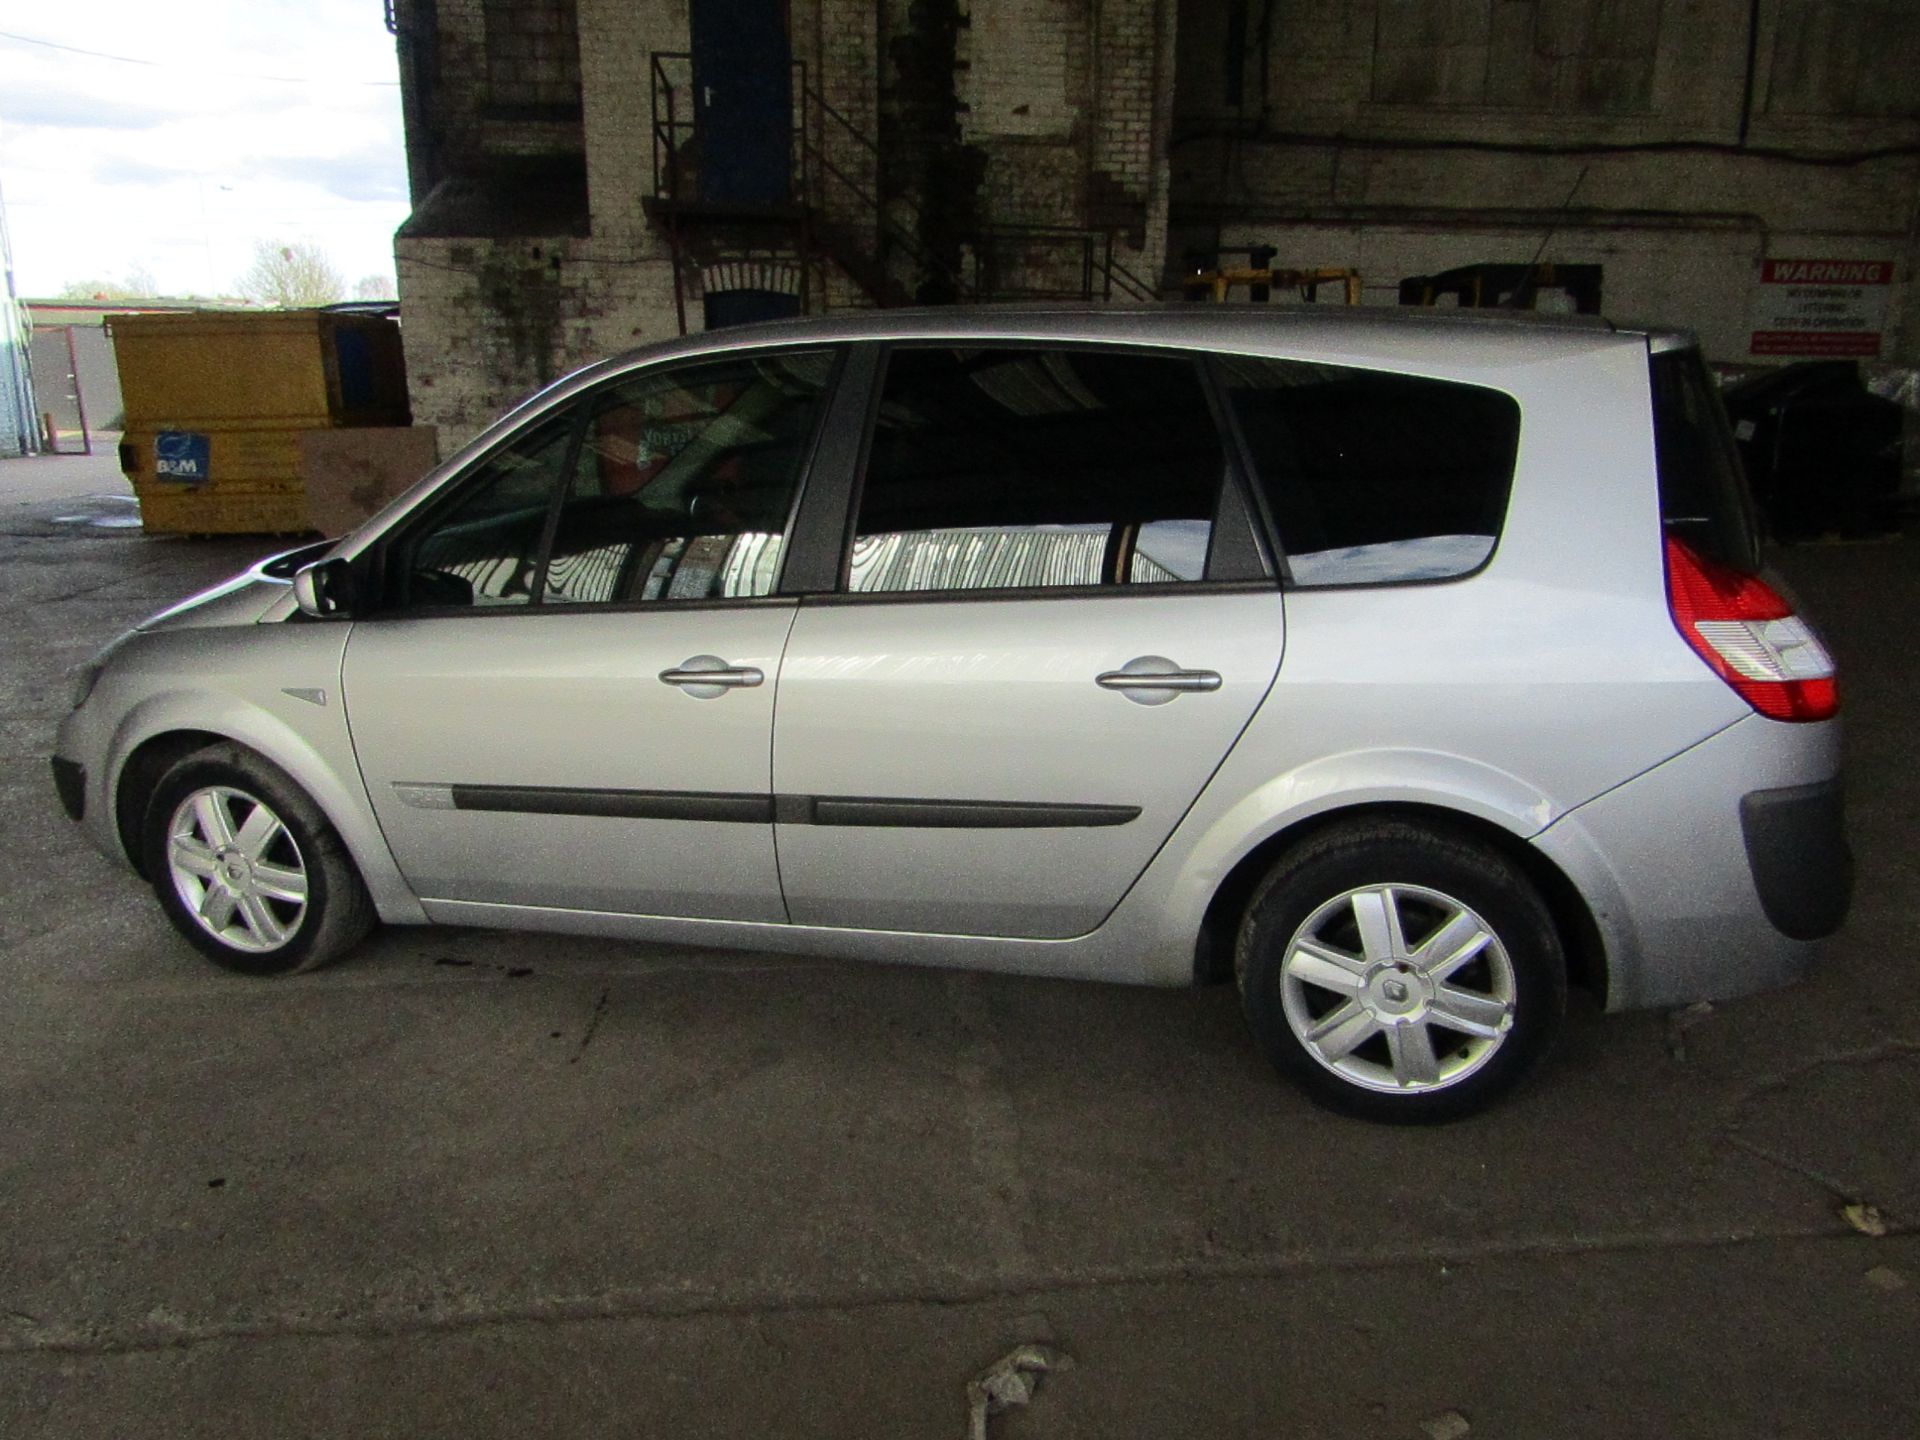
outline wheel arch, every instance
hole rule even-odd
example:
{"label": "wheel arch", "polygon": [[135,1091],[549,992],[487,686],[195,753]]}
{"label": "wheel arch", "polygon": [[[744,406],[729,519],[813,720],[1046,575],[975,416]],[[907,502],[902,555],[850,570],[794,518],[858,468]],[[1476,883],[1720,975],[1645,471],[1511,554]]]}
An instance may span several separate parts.
{"label": "wheel arch", "polygon": [[[357,767],[349,760],[346,774],[285,722],[255,706],[236,703],[211,716],[190,697],[157,696],[132,710],[119,727],[110,753],[125,757],[112,766],[105,785],[113,805],[114,837],[128,863],[147,880],[138,834],[153,787],[175,762],[199,749],[227,742],[241,747],[285,773],[340,836],[383,921],[390,923],[426,923],[426,913],[394,863],[362,792],[356,797],[352,788],[360,784]],[[326,783],[311,783],[316,775]]]}
{"label": "wheel arch", "polygon": [[1440,804],[1384,800],[1339,807],[1303,817],[1262,839],[1235,863],[1215,889],[1204,914],[1194,952],[1194,983],[1222,983],[1233,979],[1233,954],[1240,923],[1259,883],[1289,852],[1328,828],[1355,820],[1393,818],[1453,833],[1485,845],[1513,863],[1534,884],[1548,908],[1567,957],[1570,984],[1592,993],[1603,1006],[1608,992],[1605,946],[1599,926],[1580,890],[1554,862],[1523,837],[1484,817]]}
{"label": "wheel arch", "polygon": [[213,745],[231,741],[229,737],[209,731],[184,729],[160,732],[138,743],[126,758],[114,780],[112,793],[116,834],[123,853],[137,874],[150,881],[153,877],[147,873],[140,834],[150,796],[167,771],[186,756]]}

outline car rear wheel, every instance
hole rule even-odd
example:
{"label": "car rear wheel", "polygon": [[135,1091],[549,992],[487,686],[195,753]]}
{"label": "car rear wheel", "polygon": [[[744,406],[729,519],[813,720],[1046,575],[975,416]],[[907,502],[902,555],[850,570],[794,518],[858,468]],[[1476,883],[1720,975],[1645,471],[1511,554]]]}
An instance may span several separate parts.
{"label": "car rear wheel", "polygon": [[309,798],[281,770],[239,745],[221,744],[189,754],[164,774],[149,800],[142,832],[145,868],[164,911],[178,930],[206,956],[226,968],[253,975],[275,975],[313,970],[337,958],[366,935],[375,918],[371,900],[340,838]]}
{"label": "car rear wheel", "polygon": [[1284,858],[1255,894],[1241,928],[1235,967],[1249,1025],[1275,1065],[1325,1106],[1366,1118],[1413,1123],[1453,1120],[1484,1107],[1532,1070],[1549,1047],[1564,1012],[1567,987],[1565,957],[1548,910],[1526,877],[1497,851],[1450,831],[1394,819],[1354,822],[1323,831]]}

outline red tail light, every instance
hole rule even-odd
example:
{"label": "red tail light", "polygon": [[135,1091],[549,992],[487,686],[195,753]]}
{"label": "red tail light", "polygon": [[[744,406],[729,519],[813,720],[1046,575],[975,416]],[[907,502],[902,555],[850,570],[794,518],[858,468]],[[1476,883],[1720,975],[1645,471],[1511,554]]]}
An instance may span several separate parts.
{"label": "red tail light", "polygon": [[1825,648],[1782,597],[1763,581],[1707,559],[1682,542],[1669,537],[1664,544],[1670,611],[1680,633],[1715,673],[1763,715],[1778,721],[1824,721],[1838,712],[1838,697],[1834,663]]}

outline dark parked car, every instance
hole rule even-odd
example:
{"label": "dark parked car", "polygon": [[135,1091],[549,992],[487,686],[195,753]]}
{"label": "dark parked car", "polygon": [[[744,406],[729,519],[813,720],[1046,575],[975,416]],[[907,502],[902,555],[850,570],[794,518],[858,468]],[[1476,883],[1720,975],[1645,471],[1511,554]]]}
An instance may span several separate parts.
{"label": "dark parked car", "polygon": [[1902,467],[1902,407],[1867,390],[1856,361],[1816,361],[1786,366],[1730,386],[1722,395],[1756,499],[1775,537],[1797,540],[1834,532],[1851,535],[1871,534],[1894,528]]}

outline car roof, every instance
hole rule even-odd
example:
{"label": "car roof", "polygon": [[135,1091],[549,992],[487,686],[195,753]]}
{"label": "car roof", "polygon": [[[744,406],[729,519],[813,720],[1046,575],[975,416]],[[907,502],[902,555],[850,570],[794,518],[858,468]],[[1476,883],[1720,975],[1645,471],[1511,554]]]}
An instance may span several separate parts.
{"label": "car roof", "polygon": [[963,305],[928,308],[868,309],[729,327],[661,341],[586,365],[520,401],[475,436],[396,504],[411,503],[539,414],[586,390],[641,368],[686,359],[728,356],[766,349],[873,342],[949,342],[986,348],[1025,343],[1115,344],[1210,353],[1270,356],[1394,371],[1403,365],[1495,384],[1544,361],[1576,358],[1635,347],[1645,351],[1690,347],[1695,343],[1687,331],[1618,325],[1596,316],[1553,316],[1528,312],[1407,307],[1207,302],[1148,305],[1067,304]]}
{"label": "car roof", "polygon": [[826,315],[756,323],[703,332],[633,351],[592,368],[599,372],[635,362],[777,344],[931,340],[1100,342],[1251,353],[1321,347],[1340,352],[1390,355],[1402,345],[1418,353],[1469,345],[1491,347],[1513,360],[1582,353],[1623,343],[1679,348],[1694,343],[1685,331],[1619,325],[1596,315],[1542,315],[1524,311],[1321,304],[1193,303],[1122,305],[1057,303],[848,310]]}

